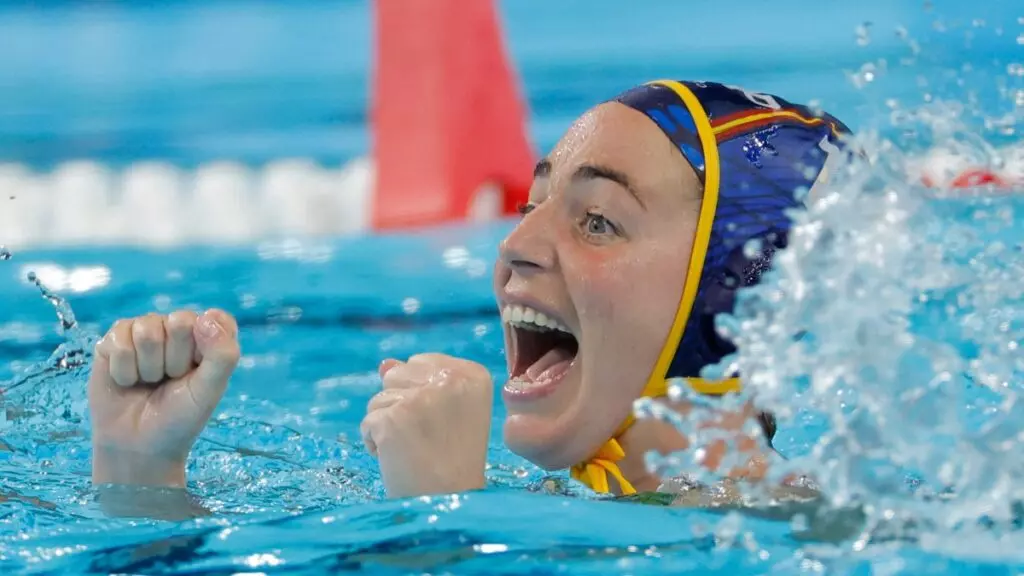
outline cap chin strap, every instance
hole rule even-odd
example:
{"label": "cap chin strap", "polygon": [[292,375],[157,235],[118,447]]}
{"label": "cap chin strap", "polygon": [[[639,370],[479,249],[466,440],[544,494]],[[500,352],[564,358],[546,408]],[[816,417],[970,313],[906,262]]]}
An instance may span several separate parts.
{"label": "cap chin strap", "polygon": [[[617,431],[613,437],[603,444],[591,458],[571,468],[571,476],[596,492],[604,494],[612,492],[609,480],[609,474],[618,483],[619,491],[624,495],[636,494],[636,489],[623,475],[618,463],[625,458],[625,452],[618,439],[635,423],[635,419],[631,414]],[[687,384],[698,393],[712,395],[720,395],[741,390],[738,378],[715,381],[698,378],[685,378]],[[640,397],[655,398],[667,396],[670,380],[661,380],[648,384]]]}

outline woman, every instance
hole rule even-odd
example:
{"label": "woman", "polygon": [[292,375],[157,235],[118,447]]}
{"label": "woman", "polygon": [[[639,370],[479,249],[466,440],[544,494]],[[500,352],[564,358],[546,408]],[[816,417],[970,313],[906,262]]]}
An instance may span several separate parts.
{"label": "woman", "polygon": [[[718,395],[738,389],[739,379],[703,380],[700,371],[734,350],[714,329],[714,316],[732,309],[736,289],[757,282],[775,250],[785,245],[789,209],[800,207],[799,192],[809,193],[827,174],[826,164],[839,158],[840,139],[848,130],[838,120],[776,98],[714,83],[661,81],[637,87],[583,114],[535,171],[535,181],[521,222],[502,243],[493,281],[502,317],[510,378],[502,390],[508,412],[503,435],[510,449],[546,469],[572,468],[572,476],[599,492],[621,494],[655,490],[662,481],[644,467],[644,454],[652,450],[666,453],[686,448],[689,442],[671,426],[653,421],[633,422],[630,416],[636,398],[665,395],[669,378],[683,378],[698,393]],[[90,388],[95,450],[94,481],[183,485],[186,453],[221,396],[238,354],[235,323],[224,312],[210,311],[201,318],[151,316],[119,323],[99,345]],[[402,361],[388,359],[380,365],[384,389],[371,400],[360,430],[369,449],[378,457],[387,493],[393,497],[464,491],[482,487],[493,399],[491,375],[479,364],[438,354],[424,354]],[[764,473],[756,440],[742,437],[737,445],[750,456],[751,465],[730,471],[734,477]],[[746,410],[715,422],[738,436],[753,412]],[[726,455],[723,442],[710,448],[703,464],[715,469]],[[763,414],[759,420],[770,442],[775,422]],[[165,382],[157,389],[135,387],[138,382]],[[687,405],[672,406],[685,414]]]}

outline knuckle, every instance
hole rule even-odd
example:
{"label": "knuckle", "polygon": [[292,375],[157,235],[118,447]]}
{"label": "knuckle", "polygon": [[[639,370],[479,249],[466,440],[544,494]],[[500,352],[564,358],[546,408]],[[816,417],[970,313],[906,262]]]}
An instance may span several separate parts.
{"label": "knuckle", "polygon": [[410,357],[408,360],[409,363],[426,363],[437,362],[443,355],[435,353],[419,353]]}
{"label": "knuckle", "polygon": [[111,359],[114,360],[122,361],[130,360],[135,358],[135,347],[131,345],[131,342],[117,341],[111,342],[110,351]]}
{"label": "knuckle", "polygon": [[193,327],[197,316],[195,312],[184,310],[180,310],[172,313],[166,318],[166,329],[170,337],[179,340],[191,338]]}
{"label": "knuckle", "polygon": [[386,372],[382,378],[382,382],[385,388],[393,387],[398,384],[405,381],[407,379],[405,373],[404,366],[395,366]]}
{"label": "knuckle", "polygon": [[367,408],[368,412],[373,410],[374,407],[379,405],[381,401],[386,395],[387,390],[383,390],[371,396],[367,403]]}
{"label": "knuckle", "polygon": [[232,341],[219,347],[213,352],[210,355],[214,356],[219,362],[226,364],[235,365],[241,360],[241,350],[237,341]]}
{"label": "knuckle", "polygon": [[360,426],[362,430],[366,435],[371,437],[377,444],[381,443],[383,431],[386,427],[387,419],[383,412],[378,411],[367,414]]}
{"label": "knuckle", "polygon": [[129,332],[128,337],[121,333],[112,335],[107,341],[106,346],[111,356],[121,359],[134,356],[135,352],[133,343]]}
{"label": "knuckle", "polygon": [[367,414],[380,411],[388,407],[389,400],[393,399],[396,401],[401,400],[402,396],[391,390],[382,390],[370,398],[367,404]]}
{"label": "knuckle", "polygon": [[485,367],[477,363],[466,361],[464,368],[466,375],[477,381],[488,382],[492,379],[490,371]]}
{"label": "knuckle", "polygon": [[144,317],[133,323],[132,328],[132,337],[135,344],[150,347],[156,346],[162,344],[164,340],[164,332],[162,320],[160,316],[153,315]]}
{"label": "knuckle", "polygon": [[238,328],[237,326],[237,322],[233,315],[221,309],[213,308],[207,311],[207,313],[213,316],[222,327],[223,327],[233,336],[237,335]]}
{"label": "knuckle", "polygon": [[116,320],[108,331],[107,335],[114,339],[118,338],[130,333],[134,320],[130,318],[124,318]]}
{"label": "knuckle", "polygon": [[111,330],[116,330],[126,326],[130,326],[134,322],[135,318],[120,318],[116,319],[112,325]]}

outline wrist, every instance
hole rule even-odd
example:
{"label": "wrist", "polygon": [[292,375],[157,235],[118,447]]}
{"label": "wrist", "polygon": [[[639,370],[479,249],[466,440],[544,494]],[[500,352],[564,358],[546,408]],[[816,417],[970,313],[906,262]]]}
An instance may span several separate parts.
{"label": "wrist", "polygon": [[185,488],[185,459],[151,454],[104,448],[96,448],[93,453],[92,480],[93,484],[113,484],[143,486],[155,486],[179,488]]}
{"label": "wrist", "polygon": [[486,477],[482,468],[478,474],[457,475],[438,477],[420,476],[407,482],[388,482],[385,477],[385,487],[388,498],[402,498],[424,496],[436,496],[460,493],[483,489],[486,485]]}

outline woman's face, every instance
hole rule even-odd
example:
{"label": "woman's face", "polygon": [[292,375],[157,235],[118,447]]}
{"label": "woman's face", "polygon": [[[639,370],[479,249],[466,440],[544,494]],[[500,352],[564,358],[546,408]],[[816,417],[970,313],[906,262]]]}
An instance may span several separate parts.
{"label": "woman's face", "polygon": [[577,120],[549,155],[537,165],[526,214],[501,245],[495,276],[495,291],[502,314],[509,379],[503,390],[508,416],[503,430],[509,449],[548,469],[565,468],[591,457],[631,412],[633,401],[641,394],[666,339],[680,300],[700,207],[700,186],[696,175],[667,137],[643,114],[617,103],[606,103],[588,112]]}

